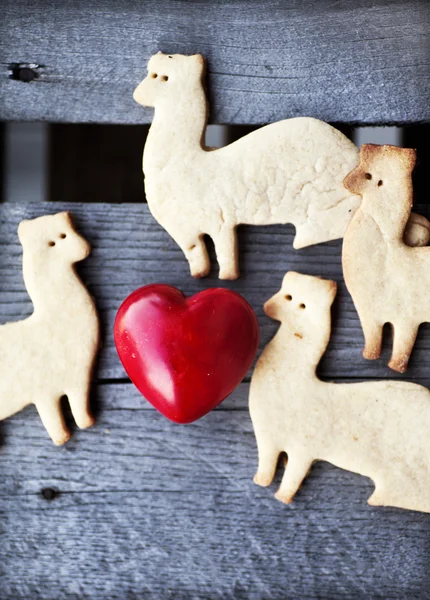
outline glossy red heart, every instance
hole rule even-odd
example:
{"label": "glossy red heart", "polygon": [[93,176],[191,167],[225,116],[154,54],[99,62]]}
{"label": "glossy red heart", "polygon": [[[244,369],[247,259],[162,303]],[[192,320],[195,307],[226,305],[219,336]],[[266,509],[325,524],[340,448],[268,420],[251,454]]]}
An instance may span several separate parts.
{"label": "glossy red heart", "polygon": [[251,365],[257,350],[259,339],[258,321],[253,310],[243,297],[229,290],[217,288],[209,289],[187,298],[176,288],[162,284],[146,285],[132,293],[122,304],[117,314],[114,327],[114,335],[117,351],[124,367],[130,378],[146,399],[167,418],[178,423],[188,423],[200,418],[214,408],[228,396],[242,380]]}

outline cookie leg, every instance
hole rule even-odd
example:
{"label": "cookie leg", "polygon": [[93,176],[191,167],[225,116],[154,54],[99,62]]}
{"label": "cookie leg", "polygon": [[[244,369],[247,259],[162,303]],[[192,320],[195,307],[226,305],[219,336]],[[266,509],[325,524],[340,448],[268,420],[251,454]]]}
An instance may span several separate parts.
{"label": "cookie leg", "polygon": [[372,506],[388,506],[397,507],[409,510],[415,510],[425,512],[430,512],[430,505],[428,472],[424,465],[424,469],[420,472],[413,472],[409,474],[402,473],[397,476],[391,476],[383,481],[383,485],[376,484],[374,492],[368,500],[368,504]]}
{"label": "cookie leg", "polygon": [[408,490],[413,489],[413,483],[411,487],[411,481],[402,481],[401,477],[395,478],[385,474],[383,478],[376,479],[375,484],[375,490],[368,500],[368,504],[371,506],[399,506],[399,499],[400,501],[400,507],[404,502]]}
{"label": "cookie leg", "polygon": [[379,490],[376,486],[375,490],[368,500],[368,504],[371,506],[386,506],[389,504],[386,500],[381,490]]}
{"label": "cookie leg", "polygon": [[392,356],[388,364],[390,368],[401,373],[406,371],[411,353],[417,336],[418,330],[416,326],[409,324],[394,324],[394,336]]}
{"label": "cookie leg", "polygon": [[254,482],[258,485],[266,487],[272,482],[275,473],[279,455],[279,451],[269,445],[259,445],[259,460],[257,472],[254,477]]}
{"label": "cookie leg", "polygon": [[239,278],[237,234],[234,227],[223,227],[217,236],[214,236],[214,240],[217,258],[219,265],[219,278],[225,280],[233,280]]}
{"label": "cookie leg", "polygon": [[210,261],[202,235],[195,238],[179,244],[185,255],[189,263],[191,276],[198,278],[205,277],[210,272]]}
{"label": "cookie leg", "polygon": [[38,412],[44,426],[55,445],[61,445],[68,441],[70,437],[70,433],[65,423],[60,404],[60,398],[56,398],[55,400],[44,400],[35,403]]}
{"label": "cookie leg", "polygon": [[95,420],[91,414],[89,408],[89,402],[90,382],[84,382],[81,387],[76,387],[73,389],[66,391],[66,393],[74,419],[79,428],[83,429],[90,427],[94,424]]}
{"label": "cookie leg", "polygon": [[327,234],[321,232],[317,229],[313,223],[306,223],[296,227],[296,231],[295,236],[293,240],[293,249],[301,249],[305,247],[319,243],[328,241]]}
{"label": "cookie leg", "polygon": [[372,360],[379,358],[381,352],[382,344],[383,328],[380,324],[370,320],[361,319],[362,328],[365,340],[365,346],[363,350],[363,356],[365,359]]}
{"label": "cookie leg", "polygon": [[275,495],[277,499],[285,503],[290,503],[304,480],[311,467],[313,460],[304,457],[300,457],[297,455],[288,455],[288,460],[280,487],[278,491]]}

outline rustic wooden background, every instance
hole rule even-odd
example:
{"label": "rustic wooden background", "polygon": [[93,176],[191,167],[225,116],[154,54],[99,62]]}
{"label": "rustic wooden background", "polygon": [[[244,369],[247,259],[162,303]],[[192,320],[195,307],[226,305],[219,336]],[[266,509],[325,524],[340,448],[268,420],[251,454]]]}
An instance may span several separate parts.
{"label": "rustic wooden background", "polygon": [[[3,73],[3,114],[5,119],[111,123],[150,123],[151,113],[142,111],[129,94],[146,73],[146,63],[152,54],[161,49],[170,53],[203,53],[209,61],[209,89],[211,96],[211,121],[215,123],[242,124],[259,124],[305,114],[331,122],[361,123],[420,123],[430,118],[428,70],[428,26],[430,10],[427,0],[265,0],[157,0],[62,0],[3,0],[0,33]],[[22,62],[40,65],[39,78],[33,85],[23,86],[16,79],[7,79],[6,68]]]}
{"label": "rustic wooden background", "polygon": [[[207,280],[192,280],[181,251],[152,218],[143,200],[140,155],[152,113],[133,105],[131,91],[145,73],[145,63],[154,51],[201,52],[208,57],[212,123],[253,125],[307,113],[339,124],[348,134],[351,124],[407,124],[402,143],[418,147],[417,212],[430,216],[425,178],[428,169],[429,71],[429,4],[423,0],[308,1],[120,1],[80,2],[4,0],[0,25],[0,120],[49,120],[49,198],[53,203],[0,203],[0,322],[21,319],[32,311],[21,276],[21,249],[15,232],[20,219],[70,209],[80,230],[90,240],[94,251],[79,269],[96,300],[102,321],[103,344],[94,378],[93,406],[98,421],[90,431],[75,430],[72,438],[62,449],[52,446],[33,406],[0,424],[0,599],[138,598],[349,599],[430,599],[430,515],[366,505],[373,486],[369,480],[319,462],[290,507],[272,498],[281,477],[267,490],[251,483],[258,459],[247,407],[250,372],[238,389],[217,409],[193,425],[179,426],[167,421],[147,404],[127,378],[113,348],[112,329],[115,312],[126,295],[141,285],[154,282],[172,283],[188,294],[219,284],[242,293],[256,310],[261,328],[261,348],[273,336],[277,325],[264,316],[261,304],[279,288],[284,273],[291,269],[335,279],[341,287],[334,307],[333,336],[319,370],[322,378],[339,381],[394,377],[430,385],[430,325],[422,326],[408,374],[401,376],[387,369],[389,334],[382,359],[370,363],[361,358],[362,336],[356,313],[342,281],[340,240],[295,252],[291,247],[293,227],[240,228],[241,280],[228,283],[218,281],[216,266]],[[41,64],[33,81],[27,82],[26,64]]]}

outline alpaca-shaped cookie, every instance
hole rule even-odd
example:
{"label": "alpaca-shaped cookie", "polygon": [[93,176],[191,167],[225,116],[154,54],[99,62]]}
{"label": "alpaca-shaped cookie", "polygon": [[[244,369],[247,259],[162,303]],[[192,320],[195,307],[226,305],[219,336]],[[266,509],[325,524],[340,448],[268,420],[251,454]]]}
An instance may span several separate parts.
{"label": "alpaca-shaped cookie", "polygon": [[90,427],[95,422],[89,411],[89,394],[91,374],[99,342],[99,331],[98,318],[93,300],[75,272],[73,265],[87,257],[90,251],[89,243],[76,232],[68,212],[49,216],[43,216],[30,221],[22,221],[17,231],[23,248],[23,274],[26,287],[34,306],[34,313],[23,321],[8,323],[0,326],[0,420],[7,418],[31,403],[35,404],[43,424],[55,444],[60,445],[67,441],[70,436],[61,411],[60,400],[63,395],[67,395],[75,421],[80,428]]}
{"label": "alpaca-shaped cookie", "polygon": [[375,359],[380,356],[384,323],[391,323],[394,331],[393,350],[389,365],[393,369],[400,372],[406,371],[410,355],[414,345],[419,325],[430,320],[430,248],[412,248],[403,243],[403,233],[411,211],[413,191],[411,175],[415,164],[415,150],[390,146],[364,145],[360,153],[360,163],[346,178],[344,184],[351,192],[362,195],[362,201],[348,228],[343,242],[342,259],[345,283],[352,297],[360,319],[365,339],[364,358]]}
{"label": "alpaca-shaped cookie", "polygon": [[282,323],[272,342],[267,345],[257,363],[251,380],[249,405],[258,447],[259,462],[255,482],[266,487],[272,482],[280,452],[286,452],[288,457],[282,481],[276,497],[287,504],[292,500],[315,460],[325,460],[341,468],[372,478],[376,488],[368,502],[373,505],[385,505],[430,512],[430,393],[425,387],[411,383],[396,381],[387,381],[341,384],[323,382],[316,376],[316,368],[328,344],[331,328],[331,306],[336,294],[336,282],[290,272],[284,278],[281,290],[263,306],[267,315]]}
{"label": "alpaca-shaped cookie", "polygon": [[[143,157],[146,196],[151,213],[180,246],[188,261],[192,276],[203,277],[209,272],[210,264],[204,239],[206,233],[213,239],[220,268],[220,279],[235,279],[239,276],[236,228],[239,224],[263,225],[292,223],[296,229],[294,249],[343,237],[347,226],[359,203],[359,197],[345,189],[341,182],[358,161],[358,148],[339,131],[324,122],[311,118],[294,118],[267,125],[220,149],[203,147],[207,119],[207,104],[203,84],[205,64],[202,56],[167,55],[159,53],[150,58],[147,76],[134,91],[134,98],[139,103],[156,109],[147,139]],[[429,228],[421,224],[411,226],[411,245],[427,244],[430,237]]]}

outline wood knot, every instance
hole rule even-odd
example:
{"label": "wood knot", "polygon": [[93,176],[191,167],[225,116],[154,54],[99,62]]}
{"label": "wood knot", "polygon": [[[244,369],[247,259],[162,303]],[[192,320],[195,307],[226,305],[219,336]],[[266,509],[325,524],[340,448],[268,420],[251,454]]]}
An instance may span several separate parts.
{"label": "wood knot", "polygon": [[9,77],[14,80],[28,83],[35,80],[35,79],[39,78],[41,70],[41,65],[34,63],[10,63],[8,66],[9,73]]}
{"label": "wood knot", "polygon": [[60,495],[60,491],[47,487],[49,488],[44,488],[41,490],[41,494],[44,499],[50,501],[54,500],[56,497]]}

